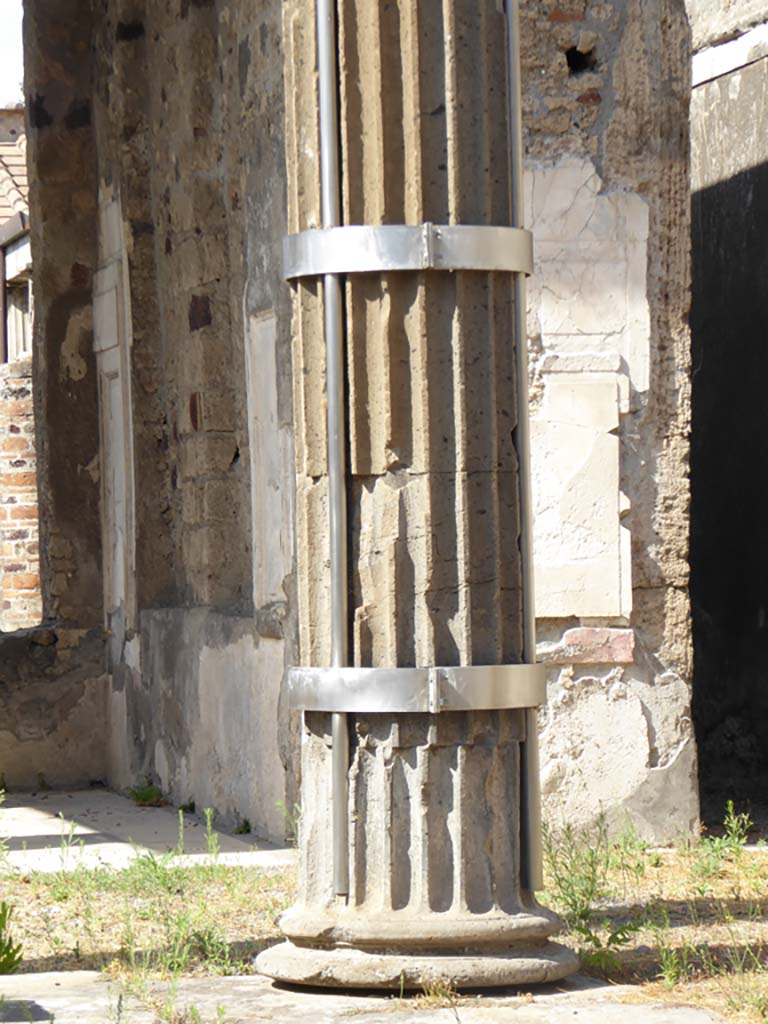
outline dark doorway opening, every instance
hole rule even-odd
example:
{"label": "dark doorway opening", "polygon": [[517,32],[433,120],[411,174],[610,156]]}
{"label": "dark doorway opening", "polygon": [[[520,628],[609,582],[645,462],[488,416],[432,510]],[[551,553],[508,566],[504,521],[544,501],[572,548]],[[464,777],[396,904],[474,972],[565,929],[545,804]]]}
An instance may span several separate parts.
{"label": "dark doorway opening", "polygon": [[[730,798],[764,828],[768,821],[768,164],[747,168],[692,194],[692,389],[690,585],[694,644],[693,714],[699,752],[699,771],[703,822],[710,827],[722,821],[725,802]],[[723,152],[723,166],[731,162]],[[745,121],[743,132],[752,131]]]}

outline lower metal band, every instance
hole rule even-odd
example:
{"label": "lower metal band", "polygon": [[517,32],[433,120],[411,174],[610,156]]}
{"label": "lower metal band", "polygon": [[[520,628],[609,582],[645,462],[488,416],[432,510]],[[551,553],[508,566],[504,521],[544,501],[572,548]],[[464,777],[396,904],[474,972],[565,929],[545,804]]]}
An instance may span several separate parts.
{"label": "lower metal band", "polygon": [[293,668],[288,672],[287,691],[289,705],[296,709],[336,712],[382,713],[504,709],[513,708],[532,708],[544,703],[546,696],[545,666],[541,665],[495,665],[489,666],[410,668]]}
{"label": "lower metal band", "polygon": [[426,223],[421,225],[345,226],[310,230],[287,236],[283,244],[284,275],[287,279],[332,274],[435,270],[464,270],[532,273],[533,260],[531,232],[521,228],[490,226],[450,225],[445,226]]}

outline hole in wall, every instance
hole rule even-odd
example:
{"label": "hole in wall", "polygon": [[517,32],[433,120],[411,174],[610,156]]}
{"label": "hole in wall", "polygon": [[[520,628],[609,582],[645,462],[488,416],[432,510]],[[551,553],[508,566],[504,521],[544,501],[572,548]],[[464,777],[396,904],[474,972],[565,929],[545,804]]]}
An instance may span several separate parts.
{"label": "hole in wall", "polygon": [[569,72],[572,76],[593,70],[597,64],[597,59],[592,48],[586,51],[580,50],[577,46],[573,46],[566,51],[565,55]]}

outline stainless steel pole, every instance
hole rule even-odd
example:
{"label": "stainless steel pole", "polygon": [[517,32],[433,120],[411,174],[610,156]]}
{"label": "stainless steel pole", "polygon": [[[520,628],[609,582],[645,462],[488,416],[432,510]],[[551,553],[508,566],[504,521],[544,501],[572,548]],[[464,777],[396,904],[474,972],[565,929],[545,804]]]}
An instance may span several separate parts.
{"label": "stainless steel pole", "polygon": [[[344,331],[343,327],[341,281],[337,274],[325,274],[323,280],[324,322],[326,354],[327,443],[331,578],[331,667],[346,666],[348,658],[346,459],[346,433],[344,377]],[[322,227],[333,227],[340,224],[340,192],[335,0],[316,0],[319,91]],[[332,718],[332,796],[334,887],[338,895],[348,894],[348,851],[347,796],[349,756],[349,744],[346,713],[333,713]]]}
{"label": "stainless steel pole", "polygon": [[[520,539],[523,603],[523,661],[532,664],[536,661],[535,605],[533,559],[530,465],[526,284],[524,273],[514,273],[514,328],[516,351],[517,387],[517,407],[516,448],[519,462],[520,514]],[[523,855],[523,886],[534,891],[543,888],[541,837],[541,810],[537,715],[535,707],[525,710],[526,732],[522,762],[521,846]],[[521,83],[518,0],[506,0],[508,55],[508,84],[511,173],[511,222],[513,227],[523,227],[524,216]]]}

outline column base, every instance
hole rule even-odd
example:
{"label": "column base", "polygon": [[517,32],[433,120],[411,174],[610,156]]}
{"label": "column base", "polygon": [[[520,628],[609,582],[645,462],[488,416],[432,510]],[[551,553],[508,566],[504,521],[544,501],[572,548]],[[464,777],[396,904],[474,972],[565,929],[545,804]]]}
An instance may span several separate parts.
{"label": "column base", "polygon": [[256,959],[256,970],[276,981],[306,986],[398,990],[420,989],[429,983],[442,982],[458,989],[526,985],[556,981],[576,972],[579,964],[577,955],[570,948],[551,942],[526,950],[510,948],[482,953],[432,953],[425,955],[365,951],[351,948],[320,949],[284,942],[262,952]]}

